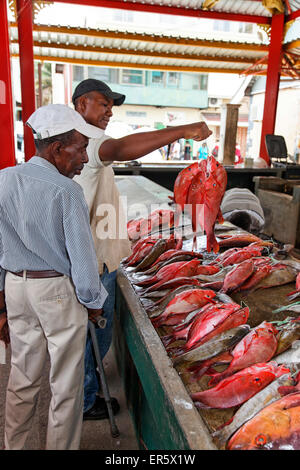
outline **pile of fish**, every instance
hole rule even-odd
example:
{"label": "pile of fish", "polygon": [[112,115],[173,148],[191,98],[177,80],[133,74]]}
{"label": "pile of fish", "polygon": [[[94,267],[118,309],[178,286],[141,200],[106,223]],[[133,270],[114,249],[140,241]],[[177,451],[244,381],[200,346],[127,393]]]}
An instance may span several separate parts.
{"label": "pile of fish", "polygon": [[[183,367],[191,383],[198,384],[201,390],[189,393],[198,409],[234,409],[234,414],[231,420],[213,433],[213,437],[220,448],[233,449],[300,449],[300,376],[297,359],[289,362],[286,357],[300,338],[300,318],[287,317],[285,321],[277,322],[263,321],[255,327],[250,327],[251,311],[247,305],[235,302],[230,295],[240,292],[248,294],[254,291],[296,282],[296,290],[288,294],[288,300],[293,301],[300,293],[300,265],[287,260],[278,260],[274,255],[274,243],[243,232],[218,236],[214,235],[214,223],[223,220],[218,207],[224,187],[224,175],[221,165],[209,158],[206,165],[192,164],[179,174],[174,187],[174,201],[181,206],[190,203],[194,234],[199,223],[206,232],[207,242],[206,250],[197,251],[195,242],[191,251],[184,249],[182,238],[174,233],[166,239],[155,237],[145,229],[145,235],[133,239],[132,255],[123,261],[123,266],[144,306],[146,312],[175,367]],[[278,309],[300,312],[300,301]],[[193,209],[198,201],[202,208],[199,215]],[[178,215],[177,209],[172,220],[176,226]],[[214,259],[207,253],[211,250],[215,252]],[[215,205],[212,215],[208,216],[213,206],[213,200]]]}

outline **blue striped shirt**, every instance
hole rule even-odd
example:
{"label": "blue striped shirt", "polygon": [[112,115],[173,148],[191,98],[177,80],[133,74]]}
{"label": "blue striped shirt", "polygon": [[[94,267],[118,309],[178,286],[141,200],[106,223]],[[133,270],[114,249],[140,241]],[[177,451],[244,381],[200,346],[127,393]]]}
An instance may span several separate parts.
{"label": "blue striped shirt", "polygon": [[84,198],[83,191],[79,184],[59,173],[56,167],[46,160],[39,157],[32,157],[29,162],[0,171],[0,290],[4,289],[5,271],[16,272],[26,270],[40,271],[45,270],[54,270],[66,275],[72,279],[79,302],[90,308],[101,308],[108,295],[100,280],[96,255],[90,228],[88,208]]}

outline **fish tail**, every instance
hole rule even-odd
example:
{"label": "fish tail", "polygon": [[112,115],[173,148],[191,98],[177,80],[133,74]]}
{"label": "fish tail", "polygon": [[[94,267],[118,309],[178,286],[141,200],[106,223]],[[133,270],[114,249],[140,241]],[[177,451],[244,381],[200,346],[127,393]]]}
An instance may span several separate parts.
{"label": "fish tail", "polygon": [[171,333],[170,335],[166,335],[160,338],[164,346],[168,349],[167,346],[173,343],[175,340],[174,336]]}
{"label": "fish tail", "polygon": [[207,233],[207,251],[209,252],[213,251],[214,253],[218,253],[219,251],[219,245],[215,237],[214,232],[210,232],[212,233]]}

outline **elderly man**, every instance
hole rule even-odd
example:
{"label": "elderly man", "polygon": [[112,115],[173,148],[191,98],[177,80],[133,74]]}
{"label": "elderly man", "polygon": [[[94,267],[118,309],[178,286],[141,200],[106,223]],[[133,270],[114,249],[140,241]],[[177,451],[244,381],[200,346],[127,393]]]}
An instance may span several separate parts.
{"label": "elderly man", "polygon": [[[138,133],[117,139],[113,139],[104,133],[109,121],[113,114],[113,106],[121,106],[125,99],[125,95],[113,92],[104,82],[94,79],[87,79],[78,84],[74,91],[72,99],[76,110],[81,114],[86,121],[102,130],[102,137],[90,140],[87,150],[89,161],[85,166],[80,176],[75,179],[83,188],[90,212],[90,221],[97,254],[101,279],[108,292],[109,296],[104,305],[104,315],[107,319],[106,329],[97,331],[101,356],[104,357],[111,343],[114,306],[116,271],[121,260],[131,253],[130,245],[126,235],[126,219],[119,201],[119,194],[114,179],[114,173],[111,165],[113,161],[123,161],[134,160],[181,138],[192,139],[199,141],[207,138],[212,133],[203,122],[167,128],[156,131]],[[88,337],[85,361],[84,415],[84,419],[102,419],[108,416],[104,400],[97,397],[98,385],[90,338]],[[104,239],[96,233],[97,225],[99,218],[97,211],[104,204],[113,205],[116,216],[116,235],[114,239],[108,237]],[[119,409],[118,403],[115,399],[112,404],[115,412]]]}
{"label": "elderly man", "polygon": [[23,449],[30,430],[40,388],[42,375],[48,351],[50,358],[50,374],[49,378],[52,395],[49,411],[46,449],[59,450],[79,449],[81,435],[83,402],[84,356],[88,317],[94,321],[102,314],[102,307],[108,294],[100,282],[93,240],[90,229],[88,210],[81,187],[71,179],[79,174],[88,159],[86,151],[89,138],[97,138],[101,132],[89,124],[75,111],[65,105],[49,105],[36,110],[26,123],[33,129],[37,154],[26,163],[0,171],[0,291],[0,338],[9,341],[5,318],[6,310],[11,343],[11,368],[6,397],[5,432],[5,448],[14,450]]}

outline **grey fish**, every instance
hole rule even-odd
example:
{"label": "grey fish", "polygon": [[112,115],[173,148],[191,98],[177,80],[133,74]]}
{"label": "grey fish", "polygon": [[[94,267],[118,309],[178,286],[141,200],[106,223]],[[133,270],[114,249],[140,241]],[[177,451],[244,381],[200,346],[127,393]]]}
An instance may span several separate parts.
{"label": "grey fish", "polygon": [[164,239],[159,239],[154,245],[151,250],[140,263],[136,266],[132,272],[136,272],[141,270],[151,265],[165,250],[167,243],[168,242]]}
{"label": "grey fish", "polygon": [[297,274],[293,267],[287,266],[286,265],[286,269],[279,269],[272,272],[265,278],[257,284],[254,288],[254,290],[256,290],[260,288],[266,288],[287,284],[294,281],[296,277]]}
{"label": "grey fish", "polygon": [[212,435],[217,441],[220,446],[224,447],[227,441],[235,431],[252,418],[260,411],[268,405],[282,397],[278,391],[279,386],[286,386],[293,385],[293,380],[290,374],[284,374],[272,382],[262,390],[244,403],[237,411],[234,416],[232,421],[226,426],[219,430],[215,431]]}
{"label": "grey fish", "polygon": [[250,326],[247,324],[245,324],[228,330],[223,332],[205,343],[196,348],[189,351],[173,359],[173,365],[177,365],[182,362],[189,362],[204,361],[220,354],[225,351],[229,350],[235,345],[250,331]]}

